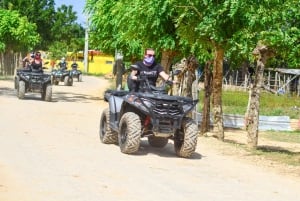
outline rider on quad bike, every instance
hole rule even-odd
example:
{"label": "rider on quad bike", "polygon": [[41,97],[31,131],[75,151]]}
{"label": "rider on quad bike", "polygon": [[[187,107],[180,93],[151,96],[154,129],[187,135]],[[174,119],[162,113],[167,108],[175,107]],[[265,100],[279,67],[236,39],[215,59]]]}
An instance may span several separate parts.
{"label": "rider on quad bike", "polygon": [[66,62],[64,57],[62,57],[60,63],[59,61],[58,65],[61,71],[62,70],[64,70],[62,71],[67,70],[67,62]]}
{"label": "rider on quad bike", "polygon": [[135,65],[131,66],[131,71],[130,76],[128,76],[127,84],[130,91],[134,91],[136,92],[140,90],[145,87],[140,87],[140,82],[138,81],[139,77],[147,77],[148,80],[150,85],[155,86],[156,86],[156,82],[158,78],[158,76],[162,77],[168,84],[173,84],[173,81],[169,80],[170,76],[166,74],[161,65],[155,61],[155,51],[151,48],[145,49],[145,53],[143,61],[138,61]]}
{"label": "rider on quad bike", "polygon": [[28,69],[29,67],[32,71],[39,72],[37,71],[41,72],[44,70],[42,70],[43,66],[43,61],[41,57],[41,54],[38,50],[36,53],[31,55],[31,59],[29,64],[28,65]]}
{"label": "rider on quad bike", "polygon": [[22,69],[17,69],[15,77],[15,84],[16,94],[19,99],[24,99],[25,95],[25,93],[29,92],[34,93],[36,92],[41,94],[41,99],[47,101],[51,101],[52,99],[52,94],[51,75],[46,73],[44,73],[43,68],[44,69],[42,61],[40,52],[36,52],[34,56],[34,58],[28,66]]}
{"label": "rider on quad bike", "polygon": [[[194,152],[197,146],[198,130],[198,126],[195,121],[187,116],[196,105],[198,101],[190,98],[177,96],[171,96],[166,94],[165,87],[155,87],[155,82],[160,74],[167,83],[172,84],[174,81],[168,81],[169,76],[164,72],[159,64],[154,65],[154,50],[147,50],[144,61],[131,66],[132,71],[128,79],[128,86],[131,91],[117,90],[107,90],[103,99],[109,103],[109,107],[102,112],[100,123],[100,129],[99,133],[102,143],[110,144],[111,143],[118,143],[122,152],[128,154],[134,153],[138,151],[142,137],[147,137],[150,145],[154,147],[162,148],[167,145],[169,139],[174,141],[174,147],[177,156],[186,158],[191,156]],[[151,67],[147,67],[146,63],[152,63]]]}
{"label": "rider on quad bike", "polygon": [[64,82],[64,85],[68,86],[72,86],[73,84],[73,79],[71,75],[71,71],[69,70],[67,70],[67,62],[66,62],[64,57],[63,56],[61,60],[58,64],[59,69],[53,69],[51,73],[52,77],[51,78],[51,83],[55,84],[53,85],[58,85],[60,81],[61,82]]}
{"label": "rider on quad bike", "polygon": [[71,69],[70,74],[73,79],[76,78],[77,78],[78,82],[81,82],[82,80],[82,73],[79,69],[78,71],[78,63],[77,65],[76,60],[73,60],[73,63],[71,65]]}

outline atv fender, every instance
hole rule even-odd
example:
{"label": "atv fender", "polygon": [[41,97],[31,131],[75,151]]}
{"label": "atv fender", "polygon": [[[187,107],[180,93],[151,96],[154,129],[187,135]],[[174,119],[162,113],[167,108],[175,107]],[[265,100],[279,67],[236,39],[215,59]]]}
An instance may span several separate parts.
{"label": "atv fender", "polygon": [[123,98],[116,96],[111,95],[109,98],[109,102],[110,118],[111,122],[114,122],[118,120],[118,116],[120,113],[122,107],[122,103],[124,102]]}

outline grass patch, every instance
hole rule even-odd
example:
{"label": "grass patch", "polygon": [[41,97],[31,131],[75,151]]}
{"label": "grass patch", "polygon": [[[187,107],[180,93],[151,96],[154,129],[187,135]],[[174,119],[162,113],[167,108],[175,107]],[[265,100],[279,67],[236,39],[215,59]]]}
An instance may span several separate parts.
{"label": "grass patch", "polygon": [[0,80],[13,80],[13,76],[0,76]]}
{"label": "grass patch", "polygon": [[[260,115],[271,116],[288,116],[292,119],[300,119],[300,98],[295,96],[281,95],[280,96],[266,92],[262,92],[260,98]],[[235,114],[244,115],[247,108],[249,95],[248,92],[242,91],[222,91],[222,103],[223,113],[228,114]],[[203,89],[200,93],[199,111],[202,111],[203,103],[204,92]]]}
{"label": "grass patch", "polygon": [[269,139],[275,141],[285,142],[292,143],[300,143],[300,131],[279,131],[281,132],[275,131],[265,131],[267,132],[262,132],[258,135],[267,139]]}
{"label": "grass patch", "polygon": [[[256,156],[264,160],[274,161],[276,163],[293,166],[297,168],[300,167],[300,152],[298,147],[296,151],[292,146],[285,145],[287,146],[283,147],[279,145],[261,145],[254,149],[249,149],[247,145],[237,142],[239,141],[227,139],[225,140],[226,144],[230,146],[230,147],[234,147],[234,150],[238,149],[246,152],[250,156]],[[259,133],[259,138],[263,138],[266,140],[271,140],[275,142],[282,142],[300,144],[300,131],[283,132],[267,131]]]}
{"label": "grass patch", "polygon": [[279,147],[267,146],[261,146],[254,150],[253,149],[252,154],[260,156],[262,156],[267,159],[285,164],[295,166],[300,166],[300,152],[293,152]]}

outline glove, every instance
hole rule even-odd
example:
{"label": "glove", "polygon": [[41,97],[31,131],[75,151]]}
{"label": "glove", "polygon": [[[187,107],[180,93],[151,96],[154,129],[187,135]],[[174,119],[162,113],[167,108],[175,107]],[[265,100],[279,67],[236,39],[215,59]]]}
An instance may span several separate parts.
{"label": "glove", "polygon": [[167,84],[171,86],[173,85],[173,81],[169,80],[167,80],[166,83]]}

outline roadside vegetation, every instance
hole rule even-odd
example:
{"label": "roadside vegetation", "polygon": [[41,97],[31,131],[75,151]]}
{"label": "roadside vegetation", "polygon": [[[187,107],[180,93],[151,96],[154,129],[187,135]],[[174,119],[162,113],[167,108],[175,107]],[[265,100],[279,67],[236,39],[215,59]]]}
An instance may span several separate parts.
{"label": "roadside vegetation", "polygon": [[[281,165],[285,166],[287,165],[291,167],[300,168],[300,153],[299,149],[300,139],[300,131],[284,132],[279,132],[270,131],[266,132],[259,132],[259,139],[264,140],[271,141],[279,144],[275,146],[267,145],[263,144],[258,146],[257,149],[250,149],[244,144],[239,143],[238,140],[225,140],[226,151],[225,154],[232,154],[236,155],[236,152],[242,153],[247,157],[255,157],[258,163],[263,163],[268,161],[275,165]],[[283,142],[284,142],[290,145],[282,146],[278,145]]]}
{"label": "roadside vegetation", "polygon": [[[262,92],[260,98],[260,107],[259,109],[260,115],[271,116],[288,116],[292,119],[300,119],[300,98],[296,96],[284,95],[277,95],[267,92]],[[225,90],[222,92],[223,114],[235,114],[244,115],[246,111],[249,97],[249,93],[245,91],[233,91]],[[204,91],[200,91],[200,98],[199,111],[201,111],[203,106],[201,100],[203,101]]]}
{"label": "roadside vegetation", "polygon": [[[256,148],[258,149],[248,149],[247,145],[239,142],[239,140],[225,140],[225,143],[232,148],[246,152],[250,156],[258,157],[262,160],[269,160],[284,165],[290,165],[296,167],[300,167],[300,130],[292,131],[270,131],[259,132],[258,140],[272,141],[276,146],[263,145]],[[271,116],[288,116],[292,119],[300,119],[300,100],[298,96],[284,95],[277,95],[263,91],[260,98],[260,115]],[[244,115],[247,108],[249,93],[245,91],[224,90],[222,93],[223,113],[226,114],[233,114]],[[201,111],[203,106],[202,102],[205,91],[201,91],[200,94],[199,111]],[[281,142],[286,145],[282,147]]]}
{"label": "roadside vegetation", "polygon": [[[300,167],[300,131],[290,131],[286,132],[280,131],[281,132],[271,131],[264,132],[259,132],[259,139],[266,141],[272,141],[274,145],[261,145],[256,148],[258,149],[248,149],[246,145],[242,144],[232,141],[230,141],[230,145],[243,150],[247,152],[249,155],[258,157],[262,160],[267,160],[276,162],[277,164],[290,165],[288,166]],[[280,145],[283,141],[285,145]]]}

